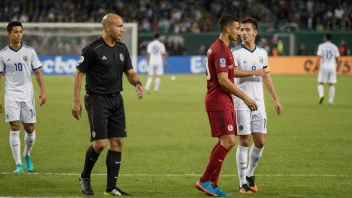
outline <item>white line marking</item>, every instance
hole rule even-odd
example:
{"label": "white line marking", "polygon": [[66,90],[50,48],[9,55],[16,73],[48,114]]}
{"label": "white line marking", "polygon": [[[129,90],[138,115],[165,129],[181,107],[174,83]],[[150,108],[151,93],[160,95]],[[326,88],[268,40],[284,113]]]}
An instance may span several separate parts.
{"label": "white line marking", "polygon": [[[328,174],[259,174],[254,176],[263,177],[350,177],[350,175],[346,175]],[[135,177],[133,176],[144,177],[199,177],[203,175],[199,174],[120,174],[120,176]],[[81,174],[77,173],[42,173],[39,172],[35,173],[24,173],[22,174],[35,175],[51,175],[70,176],[77,176]],[[0,172],[0,175],[11,175],[15,173],[7,172]],[[221,175],[221,177],[236,177],[239,176],[234,174],[232,175],[228,174],[230,175]],[[92,176],[106,176],[106,174],[92,174]]]}

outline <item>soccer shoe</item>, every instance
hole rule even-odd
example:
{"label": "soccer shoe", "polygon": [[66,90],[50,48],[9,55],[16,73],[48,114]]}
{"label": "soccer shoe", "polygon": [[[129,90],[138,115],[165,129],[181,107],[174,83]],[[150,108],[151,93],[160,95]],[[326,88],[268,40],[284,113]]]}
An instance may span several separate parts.
{"label": "soccer shoe", "polygon": [[33,164],[31,160],[30,155],[26,155],[24,156],[25,168],[28,170],[26,171],[33,172]]}
{"label": "soccer shoe", "polygon": [[210,196],[218,196],[215,192],[212,186],[212,182],[208,181],[210,182],[205,182],[203,183],[199,181],[197,181],[195,185],[196,188],[206,194]]}
{"label": "soccer shoe", "polygon": [[253,192],[249,187],[247,184],[243,184],[242,187],[239,187],[239,192],[243,194],[252,194]]}
{"label": "soccer shoe", "polygon": [[246,177],[247,182],[249,187],[253,192],[257,192],[258,190],[256,185],[255,184],[255,176],[250,176],[252,177]]}
{"label": "soccer shoe", "polygon": [[103,195],[106,196],[133,196],[123,191],[117,187],[116,188],[109,192],[105,191],[104,191]]}
{"label": "soccer shoe", "polygon": [[22,164],[17,164],[16,170],[12,173],[23,173],[23,168]]}
{"label": "soccer shoe", "polygon": [[321,97],[319,101],[319,104],[322,104],[323,103],[324,97]]}
{"label": "soccer shoe", "polygon": [[83,194],[90,195],[94,195],[94,193],[91,185],[90,180],[89,178],[82,178],[80,175],[79,180],[80,185],[81,183],[81,189]]}
{"label": "soccer shoe", "polygon": [[219,195],[217,196],[226,197],[230,196],[232,195],[225,192],[223,192],[218,186],[215,188],[214,189],[215,194]]}

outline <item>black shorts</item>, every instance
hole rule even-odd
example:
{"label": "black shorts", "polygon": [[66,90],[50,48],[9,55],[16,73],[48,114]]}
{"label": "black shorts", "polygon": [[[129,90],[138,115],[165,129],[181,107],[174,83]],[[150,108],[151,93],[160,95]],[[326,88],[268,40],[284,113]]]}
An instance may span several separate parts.
{"label": "black shorts", "polygon": [[90,122],[90,127],[91,141],[103,139],[108,139],[116,137],[127,137],[125,115],[123,99],[121,93],[104,95],[94,94],[86,94],[84,98],[86,110],[88,114],[89,124]]}

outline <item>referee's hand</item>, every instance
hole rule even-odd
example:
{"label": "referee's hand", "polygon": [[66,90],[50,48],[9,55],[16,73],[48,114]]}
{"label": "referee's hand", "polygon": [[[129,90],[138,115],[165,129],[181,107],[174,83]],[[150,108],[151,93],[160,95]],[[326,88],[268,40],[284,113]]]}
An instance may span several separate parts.
{"label": "referee's hand", "polygon": [[80,103],[81,102],[75,102],[72,107],[72,115],[77,119],[75,120],[79,120],[81,116],[82,111],[82,107]]}
{"label": "referee's hand", "polygon": [[142,99],[144,96],[144,89],[142,85],[138,84],[137,84],[135,88],[136,88],[136,94],[138,98],[138,99]]}

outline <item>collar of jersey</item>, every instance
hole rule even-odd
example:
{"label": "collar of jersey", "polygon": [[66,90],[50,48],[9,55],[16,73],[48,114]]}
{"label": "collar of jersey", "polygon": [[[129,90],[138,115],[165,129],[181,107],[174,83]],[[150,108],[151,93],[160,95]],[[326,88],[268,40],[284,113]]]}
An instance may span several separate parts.
{"label": "collar of jersey", "polygon": [[22,48],[23,44],[21,41],[21,45],[19,49],[15,50],[11,48],[10,44],[8,45],[10,50],[15,51],[13,52],[17,52]]}
{"label": "collar of jersey", "polygon": [[245,49],[252,53],[255,51],[257,46],[255,44],[255,46],[254,50],[251,50],[247,48],[241,43],[240,45]]}

